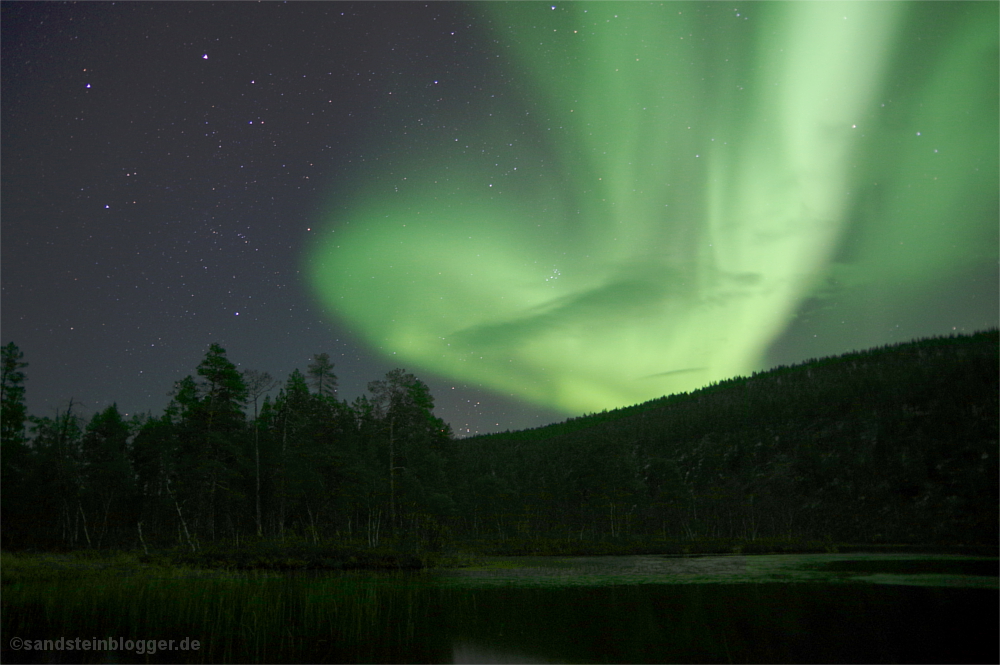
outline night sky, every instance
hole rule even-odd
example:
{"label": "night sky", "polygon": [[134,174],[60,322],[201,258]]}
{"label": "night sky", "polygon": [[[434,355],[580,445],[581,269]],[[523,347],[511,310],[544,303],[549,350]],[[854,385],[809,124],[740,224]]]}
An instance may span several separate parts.
{"label": "night sky", "polygon": [[320,352],[330,353],[343,397],[351,401],[374,379],[399,366],[426,380],[439,414],[461,435],[534,426],[637,402],[782,364],[920,337],[982,330],[998,323],[998,5],[994,3],[212,3],[3,3],[2,12],[2,343],[15,342],[25,354],[29,413],[51,416],[74,398],[88,415],[116,401],[122,412],[162,412],[174,382],[193,372],[212,342],[221,344],[239,368],[265,370],[282,381]]}

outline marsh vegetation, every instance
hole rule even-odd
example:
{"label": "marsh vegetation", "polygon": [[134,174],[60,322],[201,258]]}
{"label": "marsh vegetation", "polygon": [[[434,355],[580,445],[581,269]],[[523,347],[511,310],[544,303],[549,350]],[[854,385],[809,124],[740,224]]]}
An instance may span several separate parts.
{"label": "marsh vegetation", "polygon": [[[821,554],[756,556],[486,557],[469,567],[392,573],[367,571],[321,572],[210,571],[141,563],[133,554],[94,559],[64,556],[4,557],[4,662],[461,662],[465,658],[536,662],[988,662],[997,658],[997,558],[942,555]],[[62,635],[199,641],[199,650],[142,653],[118,651],[11,651],[9,638],[40,639]]]}

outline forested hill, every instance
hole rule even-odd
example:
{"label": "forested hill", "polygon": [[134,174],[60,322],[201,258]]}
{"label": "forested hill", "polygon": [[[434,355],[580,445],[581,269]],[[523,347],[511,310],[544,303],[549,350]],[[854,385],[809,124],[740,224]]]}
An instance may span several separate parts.
{"label": "forested hill", "polygon": [[817,360],[726,381],[697,391],[531,430],[475,437],[461,442],[460,457],[477,523],[500,534],[511,530],[578,538],[649,536],[672,538],[712,537],[750,539],[761,537],[829,538],[842,542],[997,543],[998,534],[998,390],[1000,334],[995,329],[970,336],[929,339]]}
{"label": "forested hill", "polygon": [[304,375],[296,369],[281,386],[264,372],[240,371],[214,343],[193,375],[178,380],[164,414],[125,418],[114,405],[86,419],[72,400],[53,418],[28,415],[24,405],[26,364],[14,343],[2,347],[0,442],[0,533],[4,549],[180,549],[194,556],[214,548],[307,542],[321,560],[335,544],[355,551],[467,549],[484,552],[578,552],[668,551],[698,541],[714,549],[825,540],[843,543],[996,544],[998,539],[998,331],[970,336],[932,339],[786,367],[631,407],[530,430],[458,440],[433,412],[433,399],[425,383],[400,368],[369,384],[369,393],[349,404],[336,397],[336,378],[327,354],[317,354]]}

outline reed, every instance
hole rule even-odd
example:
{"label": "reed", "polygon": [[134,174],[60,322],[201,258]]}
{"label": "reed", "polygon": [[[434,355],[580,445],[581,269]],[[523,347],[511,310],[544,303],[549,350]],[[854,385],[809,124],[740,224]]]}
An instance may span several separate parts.
{"label": "reed", "polygon": [[435,614],[436,594],[419,593],[419,575],[352,572],[329,574],[213,571],[145,564],[126,556],[89,562],[73,557],[3,555],[3,634],[31,640],[64,638],[154,640],[199,640],[199,650],[145,652],[70,651],[38,653],[10,652],[5,639],[4,662],[100,662],[130,660],[150,662],[373,662],[412,658],[415,652],[435,661],[442,656],[430,645],[422,646],[418,624]]}

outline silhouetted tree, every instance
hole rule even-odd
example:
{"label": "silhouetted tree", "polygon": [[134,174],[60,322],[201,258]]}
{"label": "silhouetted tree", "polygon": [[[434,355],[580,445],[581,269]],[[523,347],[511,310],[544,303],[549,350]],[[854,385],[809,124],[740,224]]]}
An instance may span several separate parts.
{"label": "silhouetted tree", "polygon": [[[371,394],[372,414],[378,422],[387,447],[387,469],[389,481],[389,525],[395,529],[397,525],[397,509],[402,505],[411,513],[429,515],[433,512],[451,514],[454,508],[446,478],[446,468],[453,458],[450,445],[452,435],[450,427],[432,413],[434,402],[429,389],[421,380],[401,369],[395,369],[386,374],[385,379],[369,382],[368,389]],[[399,489],[396,482],[398,476],[401,481]]]}
{"label": "silhouetted tree", "polygon": [[38,502],[36,514],[45,520],[39,524],[40,531],[47,532],[43,538],[49,545],[57,543],[64,547],[93,546],[89,525],[81,504],[82,464],[80,444],[81,436],[81,424],[79,416],[74,411],[74,400],[70,399],[65,411],[57,411],[54,418],[32,417],[33,445],[36,452],[36,460],[29,482],[33,485]]}
{"label": "silhouetted tree", "polygon": [[134,477],[128,457],[130,430],[115,404],[92,418],[83,435],[81,443],[83,470],[82,504],[84,511],[90,518],[94,545],[100,549],[110,535],[116,545],[122,545],[127,533],[131,536],[135,518],[134,508],[136,504]]}
{"label": "silhouetted tree", "polygon": [[0,409],[0,439],[5,447],[5,455],[9,444],[23,444],[25,440],[24,432],[27,419],[24,382],[26,377],[22,369],[29,365],[23,361],[23,354],[12,341],[0,349]]}
{"label": "silhouetted tree", "polygon": [[256,370],[244,370],[244,380],[249,397],[253,401],[254,409],[253,423],[254,435],[255,485],[255,519],[258,538],[262,536],[261,493],[260,452],[258,408],[258,399],[277,385],[277,381],[273,379],[269,373]]}
{"label": "silhouetted tree", "polygon": [[310,382],[321,397],[328,397],[332,398],[336,397],[337,391],[337,378],[333,371],[334,364],[330,361],[329,354],[324,353],[314,355],[313,363],[308,364],[307,371]]}
{"label": "silhouetted tree", "polygon": [[25,430],[27,415],[25,403],[24,368],[28,366],[23,360],[23,354],[12,341],[0,349],[0,493],[0,521],[3,525],[2,532],[2,543],[5,548],[22,541],[30,534],[32,523],[30,518],[33,489],[27,482],[32,460],[31,452],[27,445]]}

